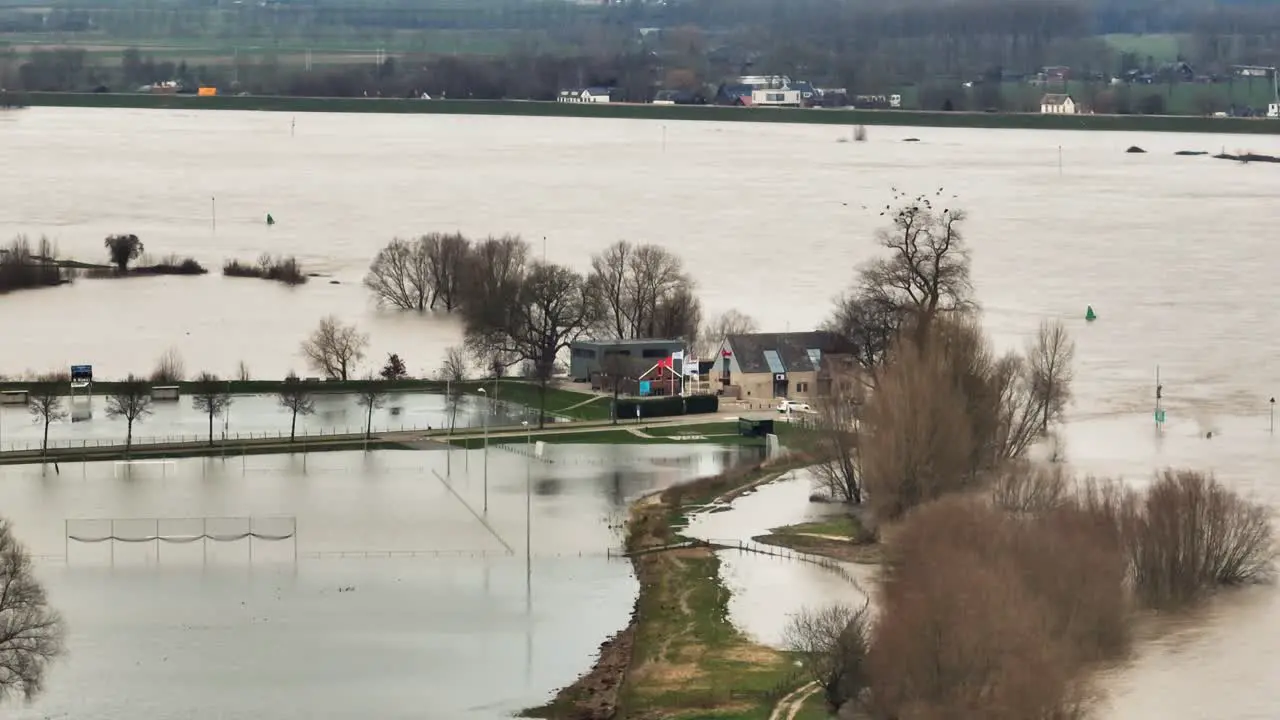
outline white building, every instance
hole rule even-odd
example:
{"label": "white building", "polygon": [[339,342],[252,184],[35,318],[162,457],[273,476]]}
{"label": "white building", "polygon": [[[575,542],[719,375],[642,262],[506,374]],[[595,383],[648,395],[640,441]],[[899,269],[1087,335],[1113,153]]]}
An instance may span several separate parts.
{"label": "white building", "polygon": [[801,107],[802,101],[802,91],[786,88],[781,89],[752,89],[751,105],[758,107]]}
{"label": "white building", "polygon": [[561,91],[557,99],[558,102],[569,103],[607,103],[611,102],[611,89],[602,87],[588,87],[590,88],[567,90]]}
{"label": "white building", "polygon": [[1077,106],[1073,99],[1068,95],[1062,94],[1047,94],[1043,96],[1041,103],[1041,114],[1077,114]]}

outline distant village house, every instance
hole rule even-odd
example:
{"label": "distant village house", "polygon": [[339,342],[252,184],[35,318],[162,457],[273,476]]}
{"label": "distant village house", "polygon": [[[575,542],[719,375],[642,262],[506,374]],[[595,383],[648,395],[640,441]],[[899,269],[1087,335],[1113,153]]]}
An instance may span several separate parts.
{"label": "distant village house", "polygon": [[603,87],[590,87],[583,89],[576,89],[564,90],[560,92],[557,98],[557,102],[568,103],[607,103],[611,102],[611,89]]}
{"label": "distant village house", "polygon": [[1077,114],[1077,106],[1070,95],[1062,94],[1047,94],[1043,96],[1041,103],[1041,114]]}

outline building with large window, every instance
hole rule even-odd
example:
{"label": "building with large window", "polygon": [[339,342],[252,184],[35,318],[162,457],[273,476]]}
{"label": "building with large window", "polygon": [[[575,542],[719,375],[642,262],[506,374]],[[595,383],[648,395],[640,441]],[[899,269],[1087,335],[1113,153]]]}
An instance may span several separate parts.
{"label": "building with large window", "polygon": [[[617,339],[611,340],[588,340],[576,341],[570,344],[570,359],[569,378],[576,382],[588,382],[594,374],[615,372],[636,378],[661,360],[682,352],[686,344],[683,339]],[[672,367],[677,373],[682,372],[683,362],[677,358]]]}

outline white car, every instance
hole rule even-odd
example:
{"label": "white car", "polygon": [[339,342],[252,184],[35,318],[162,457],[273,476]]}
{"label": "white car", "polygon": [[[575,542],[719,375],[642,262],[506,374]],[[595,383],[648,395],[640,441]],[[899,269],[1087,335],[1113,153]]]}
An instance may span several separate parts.
{"label": "white car", "polygon": [[802,412],[806,412],[810,411],[810,406],[806,403],[782,399],[777,406],[778,413]]}

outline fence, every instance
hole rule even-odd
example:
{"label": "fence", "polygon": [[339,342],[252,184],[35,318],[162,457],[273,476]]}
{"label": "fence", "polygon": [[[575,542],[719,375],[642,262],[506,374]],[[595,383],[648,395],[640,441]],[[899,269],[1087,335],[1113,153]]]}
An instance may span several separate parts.
{"label": "fence", "polygon": [[253,560],[253,540],[270,542],[293,541],[293,560],[298,558],[297,545],[297,519],[293,516],[269,517],[121,518],[88,518],[66,519],[64,523],[64,559],[70,563],[70,546],[72,542],[84,544],[108,543],[114,563],[116,543],[143,544],[154,543],[157,563],[160,559],[162,544],[190,544],[201,541],[203,548],[203,556],[207,560],[208,542],[227,543],[247,540],[248,559]]}

